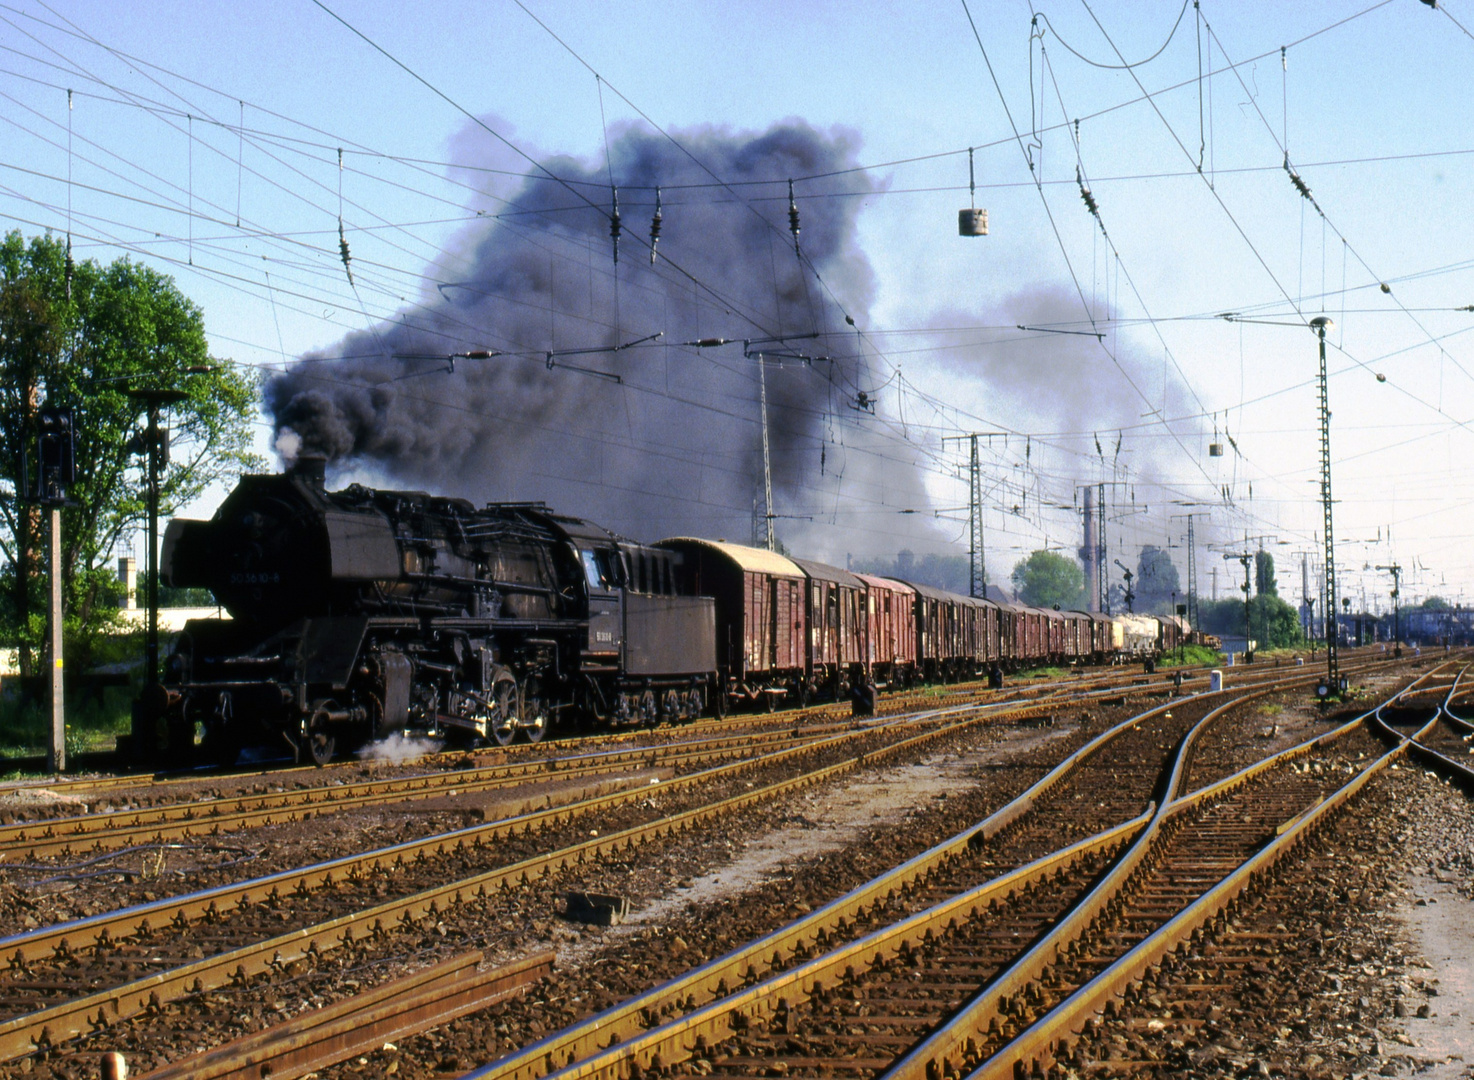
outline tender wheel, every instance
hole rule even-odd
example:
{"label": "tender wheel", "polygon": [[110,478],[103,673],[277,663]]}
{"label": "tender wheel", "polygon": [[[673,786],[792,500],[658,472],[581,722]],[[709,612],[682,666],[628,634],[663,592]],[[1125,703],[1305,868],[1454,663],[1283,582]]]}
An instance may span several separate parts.
{"label": "tender wheel", "polygon": [[544,700],[539,693],[540,688],[536,678],[528,678],[522,689],[520,711],[520,731],[530,743],[537,743],[543,740],[549,729],[549,713]]}
{"label": "tender wheel", "polygon": [[715,719],[724,720],[729,712],[730,704],[728,690],[723,686],[715,690],[712,699],[712,712]]}
{"label": "tender wheel", "polygon": [[517,734],[518,692],[514,681],[509,675],[496,679],[490,695],[491,705],[488,721],[488,731],[493,740],[500,746],[510,745],[515,739]]}

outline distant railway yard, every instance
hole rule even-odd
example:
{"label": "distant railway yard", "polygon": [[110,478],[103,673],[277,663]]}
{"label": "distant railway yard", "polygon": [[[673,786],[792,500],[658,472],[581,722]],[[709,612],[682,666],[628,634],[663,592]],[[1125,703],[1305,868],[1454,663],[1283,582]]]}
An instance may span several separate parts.
{"label": "distant railway yard", "polygon": [[1313,703],[1314,667],[1264,664],[1232,668],[1219,692],[1198,668],[1177,677],[1121,667],[985,685],[930,686],[883,696],[873,717],[833,705],[478,750],[409,745],[356,761],[6,783],[0,790],[0,1073],[38,1077],[93,1077],[118,1068],[156,1077],[948,1076],[1469,1075],[1474,824],[1468,797],[1474,688],[1459,652],[1426,656],[1344,655],[1342,669],[1360,693],[1331,707]]}

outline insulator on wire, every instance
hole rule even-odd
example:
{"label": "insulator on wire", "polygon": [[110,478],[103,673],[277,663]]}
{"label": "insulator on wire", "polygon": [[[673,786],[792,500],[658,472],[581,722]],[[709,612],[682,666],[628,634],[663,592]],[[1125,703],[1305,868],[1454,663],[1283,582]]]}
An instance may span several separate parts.
{"label": "insulator on wire", "polygon": [[1076,178],[1082,199],[1088,210],[1094,217],[1099,218],[1099,207],[1091,191],[1084,182],[1078,164]]}
{"label": "insulator on wire", "polygon": [[656,204],[650,227],[650,261],[652,265],[657,261],[657,248],[660,236],[663,218],[661,192],[658,186],[656,192]]}
{"label": "insulator on wire", "polygon": [[796,257],[801,258],[801,253],[799,240],[800,234],[800,216],[795,199],[793,182],[790,178],[788,184],[790,203],[788,212],[790,231],[793,237]]}
{"label": "insulator on wire", "polygon": [[620,236],[622,231],[621,217],[619,209],[617,187],[612,187],[612,209],[610,217],[610,234],[613,246],[613,261],[616,266],[618,262],[618,253]]}
{"label": "insulator on wire", "polygon": [[1300,195],[1309,202],[1319,211],[1318,205],[1315,201],[1310,189],[1300,176],[1289,164],[1287,152],[1284,157],[1283,168],[1289,177],[1292,184]]}
{"label": "insulator on wire", "polygon": [[66,239],[66,244],[64,268],[64,278],[68,302],[72,299],[72,287],[75,269],[75,265],[72,250],[72,240],[69,232]]}
{"label": "insulator on wire", "polygon": [[338,231],[340,255],[350,287],[355,287],[351,267],[351,256],[348,242],[345,235],[342,218],[338,218]]}

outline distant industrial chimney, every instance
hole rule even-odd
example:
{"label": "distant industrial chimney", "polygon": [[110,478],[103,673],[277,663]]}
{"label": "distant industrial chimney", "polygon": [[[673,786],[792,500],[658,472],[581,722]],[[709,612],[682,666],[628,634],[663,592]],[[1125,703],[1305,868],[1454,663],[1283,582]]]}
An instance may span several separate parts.
{"label": "distant industrial chimney", "polygon": [[1097,559],[1095,487],[1088,485],[1084,487],[1083,510],[1083,542],[1079,552],[1085,576],[1086,610],[1093,612],[1099,611],[1099,576],[1100,570]]}
{"label": "distant industrial chimney", "polygon": [[133,610],[137,608],[137,560],[131,556],[121,556],[118,561],[118,580],[122,588],[118,606],[122,609]]}

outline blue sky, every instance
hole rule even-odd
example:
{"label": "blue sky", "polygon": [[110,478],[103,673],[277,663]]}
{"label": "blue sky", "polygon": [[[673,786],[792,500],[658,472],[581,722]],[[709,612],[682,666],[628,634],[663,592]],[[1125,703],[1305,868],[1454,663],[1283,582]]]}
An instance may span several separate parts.
{"label": "blue sky", "polygon": [[[453,165],[526,170],[526,160],[466,119],[470,112],[528,156],[602,162],[605,137],[646,116],[677,136],[703,126],[758,132],[787,117],[846,132],[879,191],[859,197],[858,241],[874,275],[863,347],[886,382],[874,421],[840,403],[829,424],[838,438],[921,469],[935,516],[824,477],[787,527],[791,544],[833,560],[898,549],[965,551],[959,452],[946,433],[1006,429],[984,449],[990,579],[1038,545],[1077,545],[1076,485],[1118,479],[1111,545],[1168,544],[1185,570],[1180,513],[1201,513],[1199,575],[1205,595],[1222,550],[1263,535],[1285,569],[1319,531],[1312,335],[1304,328],[1227,323],[1224,312],[1289,323],[1329,314],[1337,524],[1346,591],[1385,599],[1386,577],[1362,568],[1397,560],[1410,570],[1404,594],[1470,595],[1474,492],[1467,469],[1474,404],[1471,256],[1468,96],[1474,5],[1376,4],[972,4],[980,45],[962,5],[553,3],[328,4],[335,13],[455,103],[450,104],[309,0],[131,5],[23,0],[0,10],[0,217],[7,228],[68,230],[84,256],[151,260],[204,307],[215,353],[243,364],[278,365],[388,319],[456,273],[459,253],[519,181]],[[968,146],[991,235],[958,238],[955,213],[968,203]],[[353,294],[336,258],[340,179],[344,222],[363,286]],[[786,192],[758,203],[785,229]],[[1315,201],[1300,197],[1284,167],[1285,152]],[[1101,215],[1088,214],[1075,177],[1078,166]],[[1041,323],[1094,337],[1015,329]],[[68,154],[66,88],[74,90]]]}

